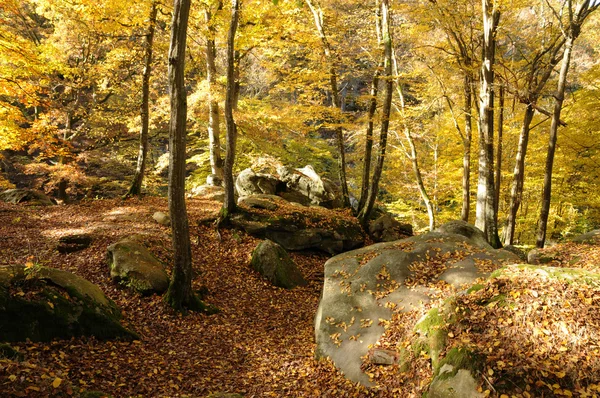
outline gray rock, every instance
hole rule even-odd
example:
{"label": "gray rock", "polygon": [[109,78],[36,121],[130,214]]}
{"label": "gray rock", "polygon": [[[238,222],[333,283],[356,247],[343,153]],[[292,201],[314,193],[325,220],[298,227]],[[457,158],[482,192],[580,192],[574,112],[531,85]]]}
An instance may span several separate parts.
{"label": "gray rock", "polygon": [[[294,201],[303,204],[322,205],[330,208],[337,198],[334,189],[334,184],[324,182],[316,172],[312,166],[308,165],[303,168],[298,169],[294,169],[287,167],[279,167],[277,171],[281,180],[286,186],[285,192],[280,195],[290,201]],[[288,199],[295,196],[296,200]],[[302,197],[307,198],[302,203]]]}
{"label": "gray rock", "polygon": [[530,250],[527,256],[527,263],[535,265],[548,264],[554,262],[559,262],[559,254],[547,249],[542,249],[536,248],[531,250]]}
{"label": "gray rock", "polygon": [[163,293],[168,289],[169,283],[169,278],[161,262],[156,259],[143,245],[134,239],[126,238],[108,247],[108,253],[107,258],[109,265],[111,278],[116,282],[125,284],[142,294]]}
{"label": "gray rock", "polygon": [[279,245],[269,240],[264,240],[255,249],[252,254],[251,266],[274,285],[288,289],[298,286],[306,286],[307,282],[296,265],[285,250]]}
{"label": "gray rock", "polygon": [[217,175],[215,174],[209,174],[206,179],[206,184],[211,186],[215,186],[219,187],[223,185],[223,179]]}
{"label": "gray rock", "polygon": [[481,230],[474,226],[464,221],[460,220],[454,220],[440,226],[434,232],[447,233],[451,233],[461,235],[469,239],[471,243],[481,248],[488,249],[492,249],[492,247],[487,241],[485,235]]}
{"label": "gray rock", "polygon": [[377,242],[388,242],[397,240],[412,236],[413,232],[412,225],[408,224],[403,224],[399,222],[389,213],[384,213],[375,220],[369,223],[369,235]]}
{"label": "gray rock", "polygon": [[576,243],[595,244],[599,243],[600,239],[600,230],[594,230],[584,234],[574,237],[570,240]]}
{"label": "gray rock", "polygon": [[52,199],[43,193],[38,191],[27,189],[10,189],[4,191],[0,193],[0,200],[9,203],[17,204],[22,203],[26,203],[30,205],[46,206],[50,206],[55,204]]}
{"label": "gray rock", "polygon": [[240,197],[261,194],[266,194],[273,195],[276,193],[278,181],[276,177],[268,174],[256,173],[251,169],[247,168],[240,173],[236,179],[235,185],[237,193]]}
{"label": "gray rock", "polygon": [[413,275],[416,267],[440,267],[439,273],[431,275],[431,283],[442,279],[460,288],[488,275],[477,268],[475,263],[490,263],[499,267],[516,256],[502,253],[490,248],[481,248],[462,235],[434,232],[394,242],[381,243],[335,256],[326,262],[323,291],[315,319],[316,357],[329,357],[348,379],[370,386],[369,378],[361,371],[362,357],[367,354],[370,345],[374,346],[385,331],[379,320],[390,320],[392,312],[386,304],[391,303],[406,311],[420,308],[430,300],[431,288],[412,284],[406,287],[405,281]]}
{"label": "gray rock", "polygon": [[171,222],[169,215],[163,212],[155,212],[152,217],[158,224],[165,226],[170,226],[170,222]]}
{"label": "gray rock", "polygon": [[196,197],[202,199],[209,200],[213,200],[217,201],[222,202],[224,201],[225,193],[225,189],[221,186],[216,186],[206,184],[208,185],[202,185],[191,188],[190,195],[192,197]]}
{"label": "gray rock", "polygon": [[107,298],[98,286],[72,273],[47,267],[38,267],[26,270],[24,266],[0,266],[0,337],[1,341],[24,341],[28,339],[35,341],[47,341],[57,338],[65,339],[76,336],[94,336],[100,339],[110,339],[117,338],[130,339],[137,338],[136,334],[124,328],[120,322],[121,314],[114,302]]}
{"label": "gray rock", "polygon": [[238,205],[242,205],[250,208],[263,209],[272,211],[277,209],[280,206],[276,203],[282,199],[275,195],[261,194],[263,195],[254,195],[241,197],[237,200]]}
{"label": "gray rock", "polygon": [[483,397],[483,394],[477,391],[478,384],[471,372],[465,369],[460,369],[454,373],[454,366],[447,364],[442,367],[438,376],[431,383],[427,396],[429,398],[476,398]]}

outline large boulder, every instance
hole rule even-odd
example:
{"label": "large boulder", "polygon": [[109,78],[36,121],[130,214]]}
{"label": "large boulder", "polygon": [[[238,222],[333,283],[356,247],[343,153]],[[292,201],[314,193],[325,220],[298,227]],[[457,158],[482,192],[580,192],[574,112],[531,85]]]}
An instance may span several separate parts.
{"label": "large boulder", "polygon": [[573,237],[571,240],[572,241],[576,243],[593,244],[598,244],[600,241],[600,230],[593,230],[584,234]]}
{"label": "large boulder", "polygon": [[283,166],[279,167],[277,171],[281,180],[286,186],[285,192],[281,194],[285,199],[286,195],[290,197],[295,197],[298,202],[302,204],[307,204],[318,205],[326,207],[330,207],[336,201],[336,195],[334,191],[334,185],[330,182],[325,183],[316,172],[312,166],[308,165],[303,168],[295,169]]}
{"label": "large boulder", "polygon": [[201,199],[212,200],[223,202],[225,195],[225,189],[221,186],[216,186],[208,184],[204,185],[197,186],[192,188],[190,194],[191,197],[196,197]]}
{"label": "large boulder", "polygon": [[55,204],[52,199],[43,193],[38,191],[27,189],[9,189],[0,193],[0,200],[9,203],[17,204],[22,203],[26,203],[30,205],[46,206],[50,206]]}
{"label": "large boulder", "polygon": [[252,254],[251,264],[254,269],[262,275],[274,285],[288,289],[298,286],[306,286],[307,282],[294,262],[289,256],[287,252],[278,244],[269,240],[264,240],[256,247]]}
{"label": "large boulder", "polygon": [[[271,240],[277,243],[287,250],[297,250],[316,249],[332,254],[337,254],[364,245],[364,236],[360,225],[355,217],[341,212],[322,208],[294,206],[283,199],[276,196],[261,195],[248,197],[239,203],[250,203],[252,207],[241,206],[242,211],[238,212],[231,217],[231,223],[235,226],[254,236]],[[276,214],[273,214],[272,210],[276,210]]]}
{"label": "large boulder", "polygon": [[248,196],[258,194],[265,194],[274,195],[277,191],[278,179],[272,175],[260,173],[255,173],[251,168],[247,168],[240,173],[236,179],[235,186],[238,196]]}
{"label": "large boulder", "polygon": [[27,268],[20,266],[0,266],[0,330],[0,341],[24,341],[28,339],[35,341],[47,341],[57,338],[66,339],[75,336],[94,336],[100,339],[111,339],[115,338],[130,339],[137,338],[136,334],[124,328],[120,322],[121,314],[114,302],[107,298],[98,286],[70,272],[46,267],[37,267]]}
{"label": "large boulder", "polygon": [[73,234],[71,235],[66,235],[59,238],[59,243],[57,246],[57,251],[63,254],[77,252],[85,249],[89,247],[93,240],[92,236],[88,234]]}
{"label": "large boulder", "polygon": [[460,220],[454,220],[440,226],[434,231],[442,233],[458,234],[466,237],[474,244],[479,247],[487,249],[492,249],[491,245],[487,241],[484,233],[478,228],[464,221]]}
{"label": "large boulder", "polygon": [[155,293],[161,294],[167,290],[169,285],[169,279],[162,263],[152,255],[152,254],[144,245],[133,238],[126,238],[108,247],[107,259],[109,266],[111,278],[116,282],[124,284],[144,295]]}
{"label": "large boulder", "polygon": [[389,242],[413,236],[413,230],[412,225],[400,223],[389,213],[384,213],[369,223],[369,235],[377,242]]}
{"label": "large boulder", "polygon": [[441,281],[460,289],[506,263],[520,262],[518,257],[508,252],[482,247],[477,239],[473,241],[460,234],[432,232],[427,234],[393,242],[381,243],[335,256],[325,263],[325,276],[322,296],[315,319],[316,357],[329,357],[348,379],[367,385],[371,384],[368,377],[361,369],[362,357],[367,354],[370,345],[375,346],[384,332],[384,323],[390,320],[394,307],[407,311],[417,309],[430,301],[433,296],[443,294],[439,287]]}

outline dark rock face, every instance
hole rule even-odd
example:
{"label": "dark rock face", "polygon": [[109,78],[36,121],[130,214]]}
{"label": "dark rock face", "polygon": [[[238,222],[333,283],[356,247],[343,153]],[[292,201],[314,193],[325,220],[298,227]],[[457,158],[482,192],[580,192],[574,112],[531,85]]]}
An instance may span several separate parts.
{"label": "dark rock face", "polygon": [[161,262],[156,259],[143,245],[134,239],[126,238],[108,247],[108,252],[107,257],[111,276],[115,282],[123,283],[142,294],[147,295],[155,293],[161,294],[167,290],[169,285],[169,278]]}
{"label": "dark rock face", "polygon": [[[270,202],[276,207],[262,203],[260,208],[250,208],[232,216],[231,222],[234,226],[244,230],[251,235],[271,240],[277,243],[287,250],[296,250],[317,249],[332,254],[336,254],[362,246],[364,242],[364,235],[359,223],[354,217],[341,217],[333,211],[321,208],[311,208],[291,205],[283,199],[276,196],[269,196],[261,195],[257,199]],[[267,211],[262,210],[268,208],[273,209],[285,208],[276,216]]]}
{"label": "dark rock face", "polygon": [[0,193],[0,200],[9,203],[17,204],[22,203],[26,203],[30,205],[46,206],[50,206],[55,204],[52,199],[43,193],[38,191],[27,189],[10,189]]}
{"label": "dark rock face", "polygon": [[71,253],[83,250],[87,248],[91,245],[92,241],[92,236],[85,234],[77,234],[71,235],[63,236],[59,238],[59,243],[57,247],[58,252],[65,254],[67,253]]}
{"label": "dark rock face", "polygon": [[269,240],[265,240],[256,247],[252,254],[251,266],[274,285],[288,289],[298,286],[306,286],[307,282],[296,265],[285,250],[278,244]]}
{"label": "dark rock face", "polygon": [[46,267],[27,269],[23,266],[2,266],[0,272],[0,341],[23,341],[27,339],[34,341],[47,341],[57,338],[65,339],[78,336],[94,336],[100,339],[109,339],[120,338],[128,340],[138,338],[136,334],[124,328],[120,322],[121,314],[114,302],[107,298],[98,286],[69,272]]}
{"label": "dark rock face", "polygon": [[369,235],[377,242],[388,242],[397,240],[412,236],[413,236],[413,232],[412,225],[408,224],[403,224],[398,221],[389,213],[384,213],[369,224]]}

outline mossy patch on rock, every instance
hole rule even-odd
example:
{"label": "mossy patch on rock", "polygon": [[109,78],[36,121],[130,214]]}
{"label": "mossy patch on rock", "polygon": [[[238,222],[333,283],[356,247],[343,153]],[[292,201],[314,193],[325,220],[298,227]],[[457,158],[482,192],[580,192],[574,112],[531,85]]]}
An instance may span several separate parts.
{"label": "mossy patch on rock", "polygon": [[69,272],[45,267],[41,267],[32,272],[26,270],[24,266],[0,267],[0,324],[5,325],[0,330],[0,340],[9,341],[22,341],[29,339],[36,341],[48,341],[55,338],[69,338],[75,336],[94,336],[100,339],[111,339],[115,338],[130,339],[137,338],[136,334],[123,327],[120,322],[121,315],[116,305],[94,284]]}

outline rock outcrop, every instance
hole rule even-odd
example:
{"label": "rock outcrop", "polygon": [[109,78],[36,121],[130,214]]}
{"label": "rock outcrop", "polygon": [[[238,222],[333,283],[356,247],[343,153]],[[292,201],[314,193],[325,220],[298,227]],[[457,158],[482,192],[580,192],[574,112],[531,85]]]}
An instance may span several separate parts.
{"label": "rock outcrop", "polygon": [[[230,222],[235,226],[254,236],[271,240],[277,243],[287,250],[297,250],[316,249],[332,254],[336,254],[356,248],[364,244],[364,236],[361,228],[356,218],[346,214],[322,208],[295,206],[281,198],[273,195],[260,195],[246,198],[239,203],[255,203],[250,207],[241,207],[242,211],[233,215]],[[277,215],[269,211],[277,209]]]}
{"label": "rock outcrop", "polygon": [[252,254],[251,264],[253,268],[274,285],[288,289],[298,286],[303,286],[307,285],[307,281],[305,280],[297,266],[282,247],[276,243],[269,240],[264,240],[255,249]]}
{"label": "rock outcrop", "polygon": [[36,267],[27,269],[23,266],[1,266],[0,272],[0,341],[24,341],[28,339],[35,341],[47,341],[57,338],[65,339],[80,336],[93,336],[99,339],[112,339],[116,338],[129,339],[137,338],[136,334],[123,327],[120,322],[121,314],[114,302],[107,298],[98,286],[72,273],[47,267]]}
{"label": "rock outcrop", "polygon": [[116,282],[126,285],[142,294],[147,295],[155,293],[160,294],[164,293],[168,289],[169,283],[169,279],[162,263],[152,255],[144,245],[132,238],[126,238],[108,247],[107,259],[109,266],[111,278]]}
{"label": "rock outcrop", "polygon": [[352,381],[370,385],[369,379],[361,370],[361,357],[368,353],[369,345],[374,345],[381,337],[384,331],[381,320],[390,320],[394,305],[405,311],[417,309],[424,303],[429,302],[434,293],[440,294],[435,287],[442,280],[458,289],[472,283],[479,278],[487,276],[488,272],[507,263],[519,262],[518,257],[508,252],[484,247],[477,239],[473,241],[460,234],[433,232],[427,234],[393,242],[381,243],[335,256],[325,263],[325,278],[322,296],[315,320],[315,333],[317,346],[316,357],[330,357],[338,368]]}

